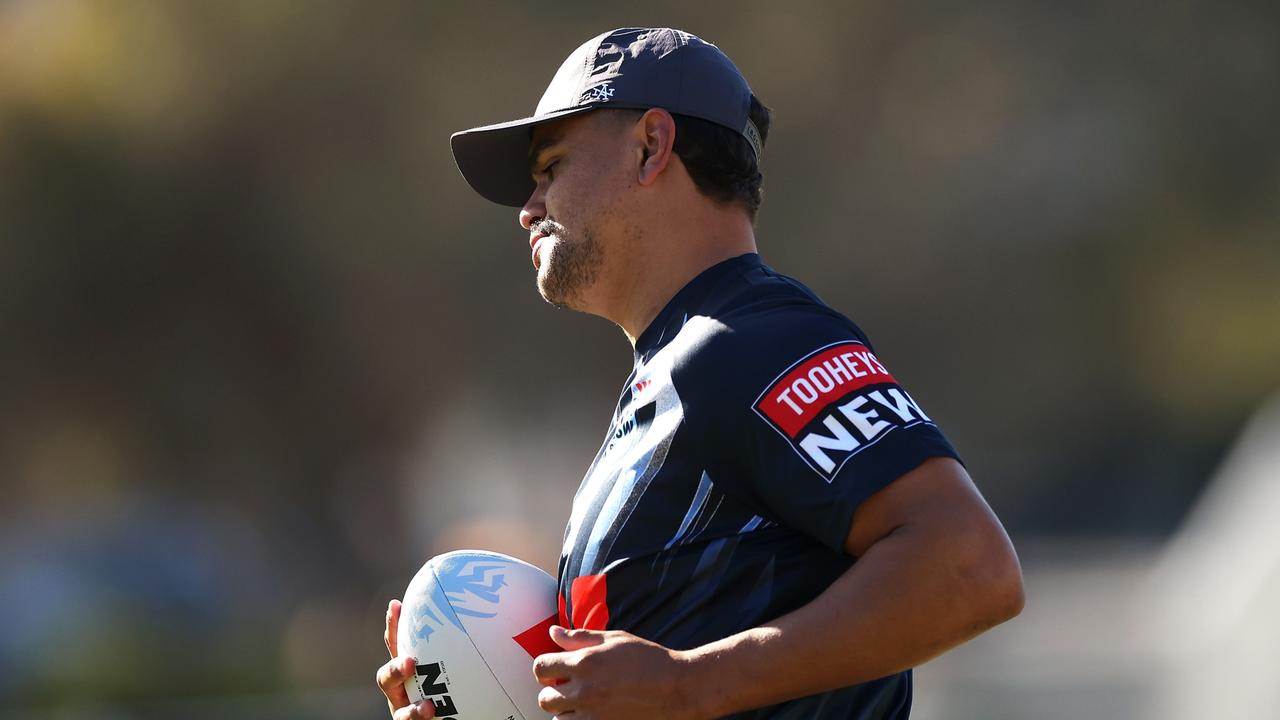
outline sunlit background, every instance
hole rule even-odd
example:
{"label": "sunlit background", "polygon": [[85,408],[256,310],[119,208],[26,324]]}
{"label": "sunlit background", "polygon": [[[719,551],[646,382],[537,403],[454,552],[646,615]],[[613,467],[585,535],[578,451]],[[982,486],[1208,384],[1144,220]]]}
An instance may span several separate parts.
{"label": "sunlit background", "polygon": [[622,332],[600,320],[553,309],[536,296],[526,240],[513,211],[488,204],[467,190],[448,153],[450,131],[528,114],[563,57],[587,37],[620,25],[677,25],[720,45],[774,110],[758,239],[766,262],[801,279],[867,330],[882,356],[952,439],[1022,553],[1030,602],[1022,617],[916,672],[917,719],[1270,718],[1280,699],[1280,420],[1280,242],[1280,6],[1272,2],[653,2],[616,9],[590,2],[397,3],[0,0],[0,716],[7,718],[385,718],[385,703],[374,686],[384,609],[429,555],[465,546],[507,551],[553,571],[572,493],[599,443],[632,357]]}

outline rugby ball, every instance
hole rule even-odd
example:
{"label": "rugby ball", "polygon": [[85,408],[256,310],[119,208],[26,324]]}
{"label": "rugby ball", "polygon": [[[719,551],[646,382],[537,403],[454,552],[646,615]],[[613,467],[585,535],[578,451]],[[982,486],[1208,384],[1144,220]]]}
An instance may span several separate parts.
{"label": "rugby ball", "polygon": [[532,672],[532,661],[537,655],[561,650],[549,639],[548,630],[557,620],[556,581],[543,570],[508,555],[480,550],[458,550],[433,557],[415,575],[405,593],[397,634],[398,652],[415,658],[415,676],[404,683],[409,699],[415,703],[427,699],[435,705],[436,717],[460,720],[541,720],[551,717],[536,704],[540,686]]}

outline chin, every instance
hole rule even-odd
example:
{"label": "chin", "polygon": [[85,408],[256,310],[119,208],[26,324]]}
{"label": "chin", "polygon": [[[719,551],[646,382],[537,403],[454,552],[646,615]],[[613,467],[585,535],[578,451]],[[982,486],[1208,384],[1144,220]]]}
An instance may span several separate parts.
{"label": "chin", "polygon": [[558,237],[554,242],[541,246],[537,275],[537,285],[539,292],[546,301],[559,307],[586,312],[590,312],[585,301],[586,292],[596,283],[602,256],[600,245],[587,236],[580,240],[568,242]]}
{"label": "chin", "polygon": [[547,263],[543,261],[537,272],[535,279],[535,285],[539,294],[546,302],[557,305],[561,305],[558,298],[554,297],[549,290],[551,287],[548,281]]}
{"label": "chin", "polygon": [[536,283],[538,291],[545,301],[557,307],[564,309],[587,312],[582,301],[580,292],[576,290],[567,290],[563,286],[552,282],[548,282],[547,273],[540,269]]}

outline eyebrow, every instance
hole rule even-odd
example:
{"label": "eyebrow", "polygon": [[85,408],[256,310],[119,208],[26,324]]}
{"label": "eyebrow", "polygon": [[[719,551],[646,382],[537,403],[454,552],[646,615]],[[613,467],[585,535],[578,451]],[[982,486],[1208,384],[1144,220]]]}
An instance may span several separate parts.
{"label": "eyebrow", "polygon": [[537,142],[530,150],[528,156],[528,166],[531,173],[535,172],[538,164],[538,157],[549,148],[561,142],[562,138],[557,134]]}

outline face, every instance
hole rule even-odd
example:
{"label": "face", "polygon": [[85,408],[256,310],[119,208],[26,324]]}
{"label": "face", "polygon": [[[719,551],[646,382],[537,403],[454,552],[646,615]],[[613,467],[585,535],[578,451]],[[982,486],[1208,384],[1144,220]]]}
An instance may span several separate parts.
{"label": "face", "polygon": [[597,297],[607,288],[611,265],[619,259],[615,241],[623,224],[620,199],[626,184],[624,135],[626,123],[607,113],[594,112],[535,127],[530,148],[530,168],[537,186],[520,214],[521,225],[530,232],[530,244],[540,294],[550,303],[563,307],[590,312],[597,304]]}

